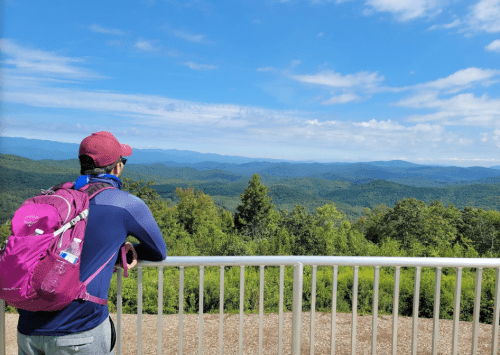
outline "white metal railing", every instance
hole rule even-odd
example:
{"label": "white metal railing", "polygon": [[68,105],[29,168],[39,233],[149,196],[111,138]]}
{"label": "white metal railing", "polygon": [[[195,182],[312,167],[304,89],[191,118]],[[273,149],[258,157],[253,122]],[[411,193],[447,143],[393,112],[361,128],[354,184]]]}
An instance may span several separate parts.
{"label": "white metal railing", "polygon": [[[310,354],[314,354],[315,340],[315,327],[316,275],[318,266],[329,266],[333,267],[331,331],[331,354],[335,354],[336,315],[338,266],[353,266],[351,353],[356,354],[356,328],[359,267],[374,267],[373,313],[372,330],[372,355],[376,354],[378,307],[378,298],[380,267],[395,267],[394,286],[392,344],[392,354],[396,355],[400,275],[401,267],[415,267],[412,337],[411,353],[417,355],[417,338],[421,268],[426,267],[436,269],[434,298],[434,321],[432,345],[432,353],[437,354],[441,277],[443,267],[456,268],[452,344],[452,355],[457,355],[458,347],[460,300],[462,273],[462,268],[476,268],[476,275],[471,354],[476,355],[478,350],[479,319],[482,273],[483,268],[496,268],[496,275],[494,309],[492,327],[491,354],[497,354],[500,310],[500,259],[430,258],[316,256],[248,256],[244,257],[169,257],[161,262],[138,262],[138,289],[137,312],[138,316],[137,339],[137,354],[142,355],[142,290],[143,284],[142,269],[146,267],[155,267],[159,268],[158,279],[158,315],[163,314],[163,268],[168,267],[179,267],[179,354],[183,354],[183,327],[184,273],[185,267],[200,267],[199,290],[199,336],[198,353],[202,355],[203,318],[204,267],[220,266],[220,303],[219,354],[223,354],[224,266],[240,266],[240,276],[239,354],[243,353],[244,266],[260,266],[259,321],[259,355],[263,353],[264,270],[266,266],[280,266],[278,351],[281,355],[283,351],[283,310],[284,266],[294,266],[292,320],[292,354],[300,354],[301,338],[303,276],[303,267],[307,265],[312,266],[310,349]],[[117,340],[116,351],[117,355],[122,355],[122,273],[120,269],[117,280]],[[5,303],[0,299],[0,355],[5,355]],[[158,354],[162,354],[162,325],[163,317],[158,317]]]}

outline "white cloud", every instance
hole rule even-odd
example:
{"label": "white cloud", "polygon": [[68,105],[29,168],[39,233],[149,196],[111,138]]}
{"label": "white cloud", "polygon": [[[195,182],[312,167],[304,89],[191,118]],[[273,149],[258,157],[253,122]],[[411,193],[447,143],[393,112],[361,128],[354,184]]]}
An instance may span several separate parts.
{"label": "white cloud", "polygon": [[500,99],[496,98],[491,98],[487,95],[483,95],[478,97],[471,93],[465,93],[446,98],[439,98],[437,94],[424,94],[416,95],[410,98],[398,101],[397,105],[412,108],[424,108],[435,109],[436,112],[428,114],[410,116],[408,120],[411,122],[423,122],[438,121],[448,125],[461,125],[481,127],[500,127]]}
{"label": "white cloud", "polygon": [[257,72],[268,72],[276,70],[273,67],[269,66],[265,67],[261,67],[256,69]]}
{"label": "white cloud", "polygon": [[295,75],[289,76],[294,80],[298,81],[302,83],[317,85],[326,87],[333,91],[328,94],[332,96],[328,99],[320,101],[322,105],[342,104],[354,101],[358,101],[362,99],[360,95],[365,95],[370,94],[380,89],[380,83],[385,79],[376,72],[369,72],[365,71],[352,74],[343,75],[333,71],[324,71],[317,74],[309,75]]}
{"label": "white cloud", "polygon": [[145,52],[154,52],[158,51],[159,48],[155,46],[155,41],[147,40],[143,39],[138,39],[134,45],[134,49],[135,48],[140,51]]}
{"label": "white cloud", "polygon": [[470,15],[470,23],[473,28],[491,33],[500,32],[500,0],[481,0],[472,7],[472,11]]}
{"label": "white cloud", "polygon": [[500,52],[500,40],[495,40],[488,45],[485,48],[487,51]]}
{"label": "white cloud", "polygon": [[113,28],[106,28],[96,24],[93,24],[89,27],[92,32],[93,32],[105,34],[116,35],[123,35],[124,33],[122,30]]}
{"label": "white cloud", "polygon": [[447,24],[438,24],[430,26],[428,30],[444,29],[448,29],[455,28],[461,25],[462,23],[462,21],[458,19],[456,19],[452,22]]}
{"label": "white cloud", "polygon": [[438,0],[367,0],[365,5],[371,6],[376,12],[389,12],[396,16],[399,21],[406,21],[421,17],[425,17],[440,11]]}
{"label": "white cloud", "polygon": [[356,87],[373,88],[379,85],[384,79],[384,77],[379,75],[378,72],[370,72],[364,71],[353,74],[342,75],[342,74],[332,71],[325,71],[312,75],[294,75],[290,77],[293,79],[305,83],[320,85],[336,88],[351,88]]}
{"label": "white cloud", "polygon": [[[21,91],[11,88],[4,93],[4,102],[63,110],[70,109],[96,112],[103,116],[116,117],[113,127],[102,127],[98,130],[109,129],[131,132],[134,128],[144,136],[151,132],[151,137],[173,137],[184,145],[195,144],[216,144],[227,147],[235,146],[237,150],[250,145],[257,145],[275,157],[282,152],[284,158],[310,159],[306,151],[314,152],[315,159],[334,161],[345,155],[373,156],[365,152],[377,151],[378,157],[389,157],[395,154],[407,156],[437,156],[463,144],[471,144],[467,137],[450,136],[439,121],[433,124],[422,122],[404,124],[390,120],[346,121],[333,119],[321,120],[311,113],[305,112],[272,110],[246,106],[226,104],[208,104],[172,99],[156,95],[125,94],[110,92],[55,88],[48,87],[43,90],[27,87]],[[24,131],[45,129],[39,123],[35,126],[25,125]],[[90,123],[84,121],[77,121],[83,125]]]}
{"label": "white cloud", "polygon": [[208,41],[205,34],[194,34],[186,31],[180,30],[174,30],[172,31],[171,31],[173,35],[177,37],[185,40],[191,42],[196,43],[209,44],[213,44],[213,41]]}
{"label": "white cloud", "polygon": [[322,101],[321,104],[325,105],[340,104],[346,103],[358,100],[361,98],[357,95],[352,93],[346,93],[336,96],[334,96],[327,100]]}
{"label": "white cloud", "polygon": [[416,85],[414,88],[430,88],[442,90],[446,89],[459,90],[466,88],[479,83],[485,85],[489,85],[495,77],[500,76],[500,70],[483,69],[474,67],[470,67],[456,72],[445,78],[441,78],[434,81]]}
{"label": "white cloud", "polygon": [[77,64],[84,64],[85,60],[82,58],[63,56],[56,53],[34,49],[20,45],[9,39],[2,39],[2,52],[6,58],[2,63],[9,69],[13,70],[15,75],[35,75],[39,77],[46,77],[50,76],[59,78],[76,79],[102,79],[104,77]]}
{"label": "white cloud", "polygon": [[218,68],[219,67],[215,65],[203,64],[195,63],[191,61],[190,61],[182,63],[182,64],[194,70],[214,70]]}

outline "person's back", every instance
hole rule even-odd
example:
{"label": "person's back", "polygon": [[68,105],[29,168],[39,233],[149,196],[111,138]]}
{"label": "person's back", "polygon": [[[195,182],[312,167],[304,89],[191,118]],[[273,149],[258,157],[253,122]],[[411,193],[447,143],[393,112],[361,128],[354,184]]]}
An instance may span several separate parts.
{"label": "person's back", "polygon": [[[90,201],[90,209],[81,258],[80,271],[80,280],[83,281],[96,272],[123,245],[128,235],[135,236],[141,243],[134,246],[139,260],[162,261],[166,256],[166,246],[158,226],[145,203],[136,197],[121,190],[121,174],[126,161],[123,157],[131,155],[132,149],[128,146],[119,144],[115,137],[107,132],[98,132],[84,139],[81,144],[79,153],[82,176],[76,181],[75,190],[89,183],[104,182],[117,188],[103,191]],[[107,306],[87,301],[76,300],[61,311],[49,312],[32,312],[19,310],[18,337],[19,355],[38,354],[62,354],[73,353],[99,355],[111,353],[112,327]],[[118,253],[114,256],[86,287],[89,294],[100,298],[107,299],[111,278]]]}

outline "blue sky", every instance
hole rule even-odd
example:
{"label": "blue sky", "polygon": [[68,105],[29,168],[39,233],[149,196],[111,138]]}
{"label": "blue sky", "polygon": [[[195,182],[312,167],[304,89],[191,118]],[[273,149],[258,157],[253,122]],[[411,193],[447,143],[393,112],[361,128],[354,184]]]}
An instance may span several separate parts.
{"label": "blue sky", "polygon": [[325,162],[346,162],[403,159],[415,163],[466,166],[500,166],[500,0],[251,0],[215,1],[195,0],[81,1],[37,1],[5,0],[2,5],[2,98],[1,135],[78,143],[90,133],[101,130],[111,131],[122,141],[138,148],[181,149],[230,155]]}

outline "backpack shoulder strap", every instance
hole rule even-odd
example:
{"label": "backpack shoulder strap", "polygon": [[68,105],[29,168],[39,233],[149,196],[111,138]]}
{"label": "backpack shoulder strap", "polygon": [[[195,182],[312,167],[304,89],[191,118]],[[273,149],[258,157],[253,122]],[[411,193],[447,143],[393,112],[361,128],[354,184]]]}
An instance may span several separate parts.
{"label": "backpack shoulder strap", "polygon": [[50,188],[46,190],[42,190],[42,194],[51,194],[58,190],[59,189],[65,188],[68,189],[72,188],[74,185],[74,183],[70,181],[62,183],[61,183],[51,187]]}
{"label": "backpack shoulder strap", "polygon": [[91,183],[82,187],[79,191],[85,192],[89,195],[89,200],[93,198],[99,193],[105,190],[111,189],[115,189],[115,187],[110,185],[106,183]]}

